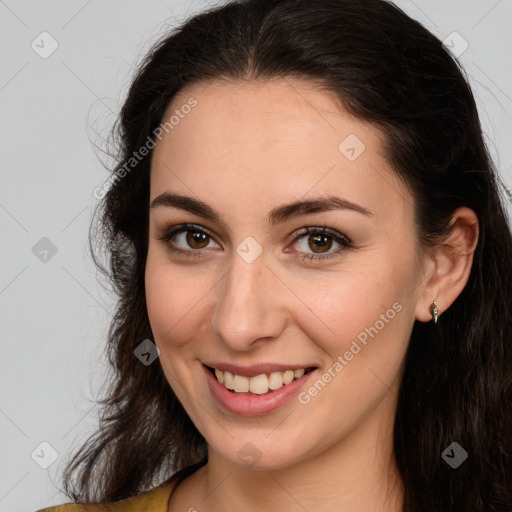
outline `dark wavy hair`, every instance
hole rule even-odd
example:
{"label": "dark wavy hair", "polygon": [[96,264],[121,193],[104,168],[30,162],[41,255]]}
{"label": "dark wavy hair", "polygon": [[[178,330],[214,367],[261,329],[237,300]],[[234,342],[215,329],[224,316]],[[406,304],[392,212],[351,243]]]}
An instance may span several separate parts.
{"label": "dark wavy hair", "polygon": [[[258,79],[305,79],[336,95],[343,107],[358,118],[369,121],[385,134],[384,155],[413,195],[418,242],[425,248],[438,243],[449,233],[451,215],[458,206],[470,207],[479,217],[479,236],[469,280],[459,296],[436,324],[415,322],[407,351],[394,428],[394,452],[404,487],[404,512],[511,512],[512,502],[512,236],[494,168],[484,142],[474,98],[462,68],[433,34],[390,2],[382,0],[236,0],[195,15],[154,45],[138,69],[113,132],[119,144],[119,157],[109,186],[91,225],[90,242],[96,265],[105,273],[119,297],[116,312],[109,329],[107,350],[112,370],[105,397],[100,400],[100,427],[75,454],[64,471],[65,494],[78,503],[108,503],[141,493],[187,466],[199,467],[207,462],[206,443],[174,394],[159,363],[144,366],[133,354],[143,339],[154,339],[148,318],[144,282],[148,237],[148,212],[151,151],[126,173],[126,165],[159,126],[172,99],[185,87],[210,80],[243,81]],[[469,453],[466,461],[455,470],[443,461],[440,454],[455,440]],[[94,254],[98,247],[105,249],[109,262],[102,264]]]}

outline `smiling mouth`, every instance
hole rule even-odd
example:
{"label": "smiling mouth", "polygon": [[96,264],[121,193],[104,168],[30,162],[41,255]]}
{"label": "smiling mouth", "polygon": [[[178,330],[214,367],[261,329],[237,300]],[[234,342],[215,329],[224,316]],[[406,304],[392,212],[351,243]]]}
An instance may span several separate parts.
{"label": "smiling mouth", "polygon": [[277,372],[273,372],[250,377],[235,374],[207,366],[206,367],[225,388],[234,393],[241,393],[259,395],[263,395],[281,388],[302,377],[317,368],[303,368],[292,370],[293,369]]}

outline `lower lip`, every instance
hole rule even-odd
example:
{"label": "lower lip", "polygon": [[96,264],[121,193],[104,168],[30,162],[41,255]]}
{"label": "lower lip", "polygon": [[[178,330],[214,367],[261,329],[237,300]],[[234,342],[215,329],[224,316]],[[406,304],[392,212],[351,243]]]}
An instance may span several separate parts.
{"label": "lower lip", "polygon": [[310,371],[300,378],[293,381],[289,384],[285,385],[277,390],[270,391],[266,394],[260,395],[249,393],[238,393],[228,390],[224,385],[220,383],[208,368],[203,365],[209,387],[213,395],[223,408],[232,413],[243,415],[252,416],[266,414],[270,413],[290,402],[299,392],[311,375],[315,374],[316,370]]}

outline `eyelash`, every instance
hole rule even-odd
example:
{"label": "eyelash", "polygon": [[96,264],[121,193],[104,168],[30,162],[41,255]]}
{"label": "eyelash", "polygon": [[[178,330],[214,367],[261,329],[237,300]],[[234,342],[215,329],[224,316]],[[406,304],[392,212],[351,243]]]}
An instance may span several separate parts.
{"label": "eyelash", "polygon": [[[354,247],[352,241],[344,235],[323,225],[322,227],[308,227],[298,232],[292,242],[295,243],[302,238],[307,237],[306,235],[322,234],[340,244],[342,247],[336,251],[325,254],[303,253],[298,257],[303,261],[315,262],[331,258],[346,250]],[[201,226],[187,223],[173,227],[160,236],[156,237],[159,240],[164,242],[170,251],[192,257],[202,257],[202,249],[197,249],[185,250],[177,248],[169,243],[175,234],[191,231],[202,233],[212,239],[214,238],[210,232]]]}

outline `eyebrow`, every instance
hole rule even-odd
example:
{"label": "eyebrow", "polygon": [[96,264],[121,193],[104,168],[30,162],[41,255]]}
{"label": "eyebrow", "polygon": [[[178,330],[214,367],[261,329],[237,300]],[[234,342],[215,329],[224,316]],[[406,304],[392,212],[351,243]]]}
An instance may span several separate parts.
{"label": "eyebrow", "polygon": [[[268,222],[273,225],[277,225],[297,216],[333,210],[346,210],[353,211],[368,216],[374,216],[373,212],[361,206],[347,200],[334,196],[320,197],[309,200],[299,201],[277,207],[270,211],[268,218]],[[206,203],[193,197],[165,192],[155,198],[151,203],[150,208],[155,208],[165,206],[179,209],[190,212],[204,218],[224,224],[219,213]]]}

